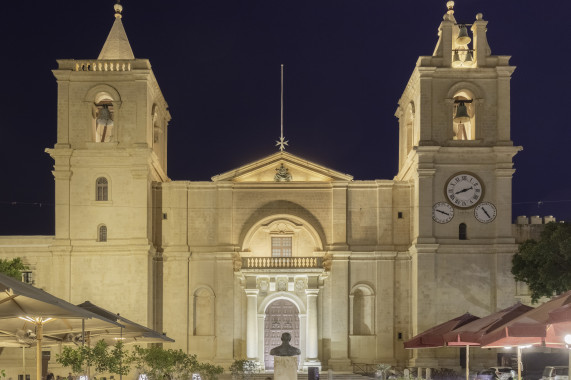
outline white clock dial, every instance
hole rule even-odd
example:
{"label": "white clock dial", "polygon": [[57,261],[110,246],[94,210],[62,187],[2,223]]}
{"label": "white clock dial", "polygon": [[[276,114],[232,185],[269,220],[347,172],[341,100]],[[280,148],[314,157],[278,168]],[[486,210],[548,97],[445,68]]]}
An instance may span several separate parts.
{"label": "white clock dial", "polygon": [[434,205],[432,211],[432,217],[435,222],[443,224],[449,222],[453,218],[454,214],[454,210],[452,206],[447,203],[443,202],[439,202]]}
{"label": "white clock dial", "polygon": [[474,175],[467,173],[457,173],[448,180],[445,191],[447,197],[454,206],[461,208],[469,208],[474,206],[482,199],[484,191],[482,182]]}
{"label": "white clock dial", "polygon": [[474,211],[474,215],[477,220],[483,223],[489,223],[493,221],[496,217],[497,212],[496,208],[492,203],[488,202],[483,202],[475,207]]}

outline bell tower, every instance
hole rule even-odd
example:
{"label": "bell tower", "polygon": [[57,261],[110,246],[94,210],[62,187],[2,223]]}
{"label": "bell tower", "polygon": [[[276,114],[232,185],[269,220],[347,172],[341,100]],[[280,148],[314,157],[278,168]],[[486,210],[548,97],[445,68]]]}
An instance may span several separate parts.
{"label": "bell tower", "polygon": [[[128,316],[137,316],[137,322],[153,327],[154,293],[155,260],[158,255],[161,214],[155,211],[155,183],[169,181],[167,174],[167,128],[170,117],[167,104],[161,92],[148,60],[135,58],[122,22],[122,7],[117,1],[113,26],[97,59],[76,60],[70,59],[58,60],[58,68],[53,70],[58,86],[57,144],[47,151],[55,161],[54,169],[56,202],[56,227],[53,251],[57,279],[52,283],[58,294],[74,303],[90,300],[112,310],[120,310]],[[116,294],[120,283],[130,283],[124,290],[132,294]],[[107,288],[116,290],[107,292]]]}
{"label": "bell tower", "polygon": [[[486,36],[487,23],[480,12],[470,24],[456,21],[453,1],[449,1],[438,31],[438,41],[432,56],[420,56],[400,101],[396,113],[399,123],[399,171],[394,180],[408,182],[411,187],[411,245],[409,250],[412,260],[411,336],[467,311],[480,317],[515,303],[512,293],[511,257],[517,248],[511,230],[512,176],[514,172],[512,159],[521,148],[513,145],[510,135],[510,78],[516,67],[509,65],[509,56],[492,55]],[[411,364],[424,366],[436,364],[419,350],[412,355]],[[450,299],[454,299],[454,309],[450,307]]]}

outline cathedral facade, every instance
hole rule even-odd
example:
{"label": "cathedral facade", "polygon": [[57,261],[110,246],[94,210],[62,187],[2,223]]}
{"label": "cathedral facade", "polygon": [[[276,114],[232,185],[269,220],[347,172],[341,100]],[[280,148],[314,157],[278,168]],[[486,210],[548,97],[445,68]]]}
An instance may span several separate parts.
{"label": "cathedral facade", "polygon": [[[293,345],[301,349],[299,369],[313,366],[350,371],[352,363],[460,367],[458,350],[425,351],[405,350],[402,343],[425,329],[466,312],[483,316],[515,303],[516,285],[510,273],[512,255],[517,249],[512,231],[511,212],[513,157],[520,149],[510,139],[510,78],[515,68],[509,65],[509,57],[492,55],[486,36],[487,23],[479,13],[469,26],[458,23],[455,18],[452,1],[439,28],[439,40],[432,56],[420,56],[396,108],[399,132],[399,170],[394,179],[357,181],[347,175],[282,151],[201,182],[169,180],[167,169],[169,109],[148,61],[134,57],[121,21],[121,5],[116,5],[116,21],[97,60],[59,60],[54,73],[58,86],[57,144],[47,150],[54,161],[56,227],[54,236],[0,237],[0,254],[2,258],[21,257],[33,270],[36,285],[75,304],[87,300],[165,333],[177,341],[171,347],[198,354],[199,359],[227,366],[235,359],[248,358],[274,368],[269,350],[277,345],[282,332],[291,332]],[[472,364],[491,365],[492,353],[473,353]]]}

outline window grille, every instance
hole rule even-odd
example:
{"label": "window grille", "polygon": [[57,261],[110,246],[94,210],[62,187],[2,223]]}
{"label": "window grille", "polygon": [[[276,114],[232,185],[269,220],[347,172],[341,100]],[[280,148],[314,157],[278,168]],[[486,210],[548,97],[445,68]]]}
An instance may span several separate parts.
{"label": "window grille", "polygon": [[272,257],[292,257],[292,237],[272,237]]}
{"label": "window grille", "polygon": [[99,201],[108,201],[108,181],[105,177],[101,177],[96,179],[96,200]]}
{"label": "window grille", "polygon": [[107,240],[107,227],[104,225],[103,225],[99,227],[98,236],[98,241],[101,242],[106,242]]}

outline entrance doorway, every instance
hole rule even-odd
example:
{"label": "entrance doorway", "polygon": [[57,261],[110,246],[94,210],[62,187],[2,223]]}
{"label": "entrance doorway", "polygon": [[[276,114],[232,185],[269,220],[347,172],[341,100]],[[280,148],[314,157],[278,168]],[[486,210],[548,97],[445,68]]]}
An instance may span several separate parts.
{"label": "entrance doorway", "polygon": [[300,344],[299,319],[298,310],[293,302],[286,300],[276,300],[267,307],[264,325],[264,361],[266,370],[274,370],[274,358],[269,354],[271,349],[281,344],[281,335],[286,332],[290,333],[292,338],[290,342],[291,345],[299,348]]}

